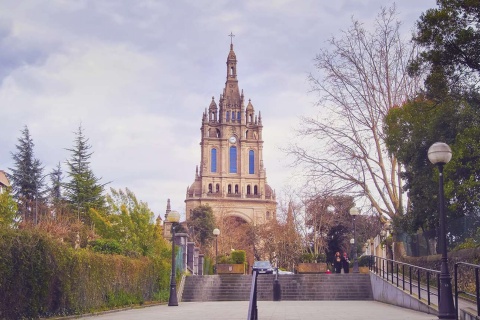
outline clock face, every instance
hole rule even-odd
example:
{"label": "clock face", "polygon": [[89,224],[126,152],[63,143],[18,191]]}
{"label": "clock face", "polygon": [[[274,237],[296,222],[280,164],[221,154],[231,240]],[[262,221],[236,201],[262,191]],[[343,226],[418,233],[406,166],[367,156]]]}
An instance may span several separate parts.
{"label": "clock face", "polygon": [[231,136],[229,139],[230,143],[233,143],[231,144],[236,143],[236,137],[235,136]]}

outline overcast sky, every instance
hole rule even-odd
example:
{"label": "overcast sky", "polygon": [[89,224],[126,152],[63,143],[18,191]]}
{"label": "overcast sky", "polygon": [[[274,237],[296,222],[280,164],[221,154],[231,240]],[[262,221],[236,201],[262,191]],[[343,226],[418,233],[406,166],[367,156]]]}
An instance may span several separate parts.
{"label": "overcast sky", "polygon": [[[0,5],[0,117],[2,129],[0,136],[0,168],[7,171],[13,165],[11,156],[24,125],[28,126],[35,145],[35,156],[45,164],[45,174],[60,162],[66,172],[65,161],[71,154],[65,149],[74,147],[75,133],[81,124],[94,153],[90,161],[94,173],[113,188],[129,188],[157,214],[164,216],[167,198],[171,199],[172,209],[185,213],[185,190],[194,180],[195,168],[200,162],[200,130],[202,115],[214,96],[217,102],[226,80],[226,62],[230,43],[229,32],[235,34],[233,41],[238,62],[237,67],[239,86],[257,111],[261,111],[264,128],[264,163],[269,184],[279,193],[292,177],[284,154],[279,150],[292,136],[301,116],[314,113],[315,96],[308,93],[307,73],[314,71],[313,60],[320,49],[327,47],[326,40],[349,27],[353,16],[369,25],[383,6],[394,3],[382,0],[250,0],[246,1],[158,0],[105,1],[101,0],[1,0]],[[435,0],[400,0],[397,5],[405,36],[409,38],[415,22],[426,9],[436,7]]]}

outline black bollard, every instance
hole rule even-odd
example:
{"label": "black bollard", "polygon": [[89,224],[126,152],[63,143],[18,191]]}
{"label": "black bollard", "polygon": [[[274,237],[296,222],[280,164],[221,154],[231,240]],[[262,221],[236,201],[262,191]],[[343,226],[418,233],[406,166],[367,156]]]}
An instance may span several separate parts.
{"label": "black bollard", "polygon": [[280,301],[281,299],[281,288],[280,284],[278,280],[278,267],[276,270],[276,274],[275,279],[273,285],[273,301]]}

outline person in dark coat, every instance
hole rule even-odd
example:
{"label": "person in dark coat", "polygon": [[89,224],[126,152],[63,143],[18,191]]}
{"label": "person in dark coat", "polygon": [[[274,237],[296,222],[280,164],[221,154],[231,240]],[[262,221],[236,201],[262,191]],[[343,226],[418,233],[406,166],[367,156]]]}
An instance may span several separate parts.
{"label": "person in dark coat", "polygon": [[333,264],[334,268],[334,272],[337,273],[341,273],[342,267],[342,258],[340,254],[340,252],[336,252],[334,258]]}
{"label": "person in dark coat", "polygon": [[342,266],[344,273],[349,273],[349,264],[350,262],[346,253],[343,253],[343,256],[341,260]]}

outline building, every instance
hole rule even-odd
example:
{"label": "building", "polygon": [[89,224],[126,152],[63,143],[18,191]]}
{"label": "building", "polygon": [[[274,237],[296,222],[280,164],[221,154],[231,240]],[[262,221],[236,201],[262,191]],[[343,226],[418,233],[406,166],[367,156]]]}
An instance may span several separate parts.
{"label": "building", "polygon": [[7,177],[6,173],[2,170],[0,170],[0,194],[6,191],[7,188],[10,187],[10,184]]}
{"label": "building", "polygon": [[191,186],[187,188],[186,197],[186,215],[188,220],[191,211],[199,205],[209,205],[217,218],[234,217],[239,218],[248,223],[256,225],[262,224],[276,217],[276,198],[274,192],[267,182],[266,171],[263,160],[262,119],[260,111],[257,115],[250,99],[245,107],[244,93],[239,88],[237,73],[237,59],[231,42],[226,64],[226,79],[225,86],[217,104],[214,97],[202,115],[201,134],[201,157],[200,164],[196,169],[195,180]]}

